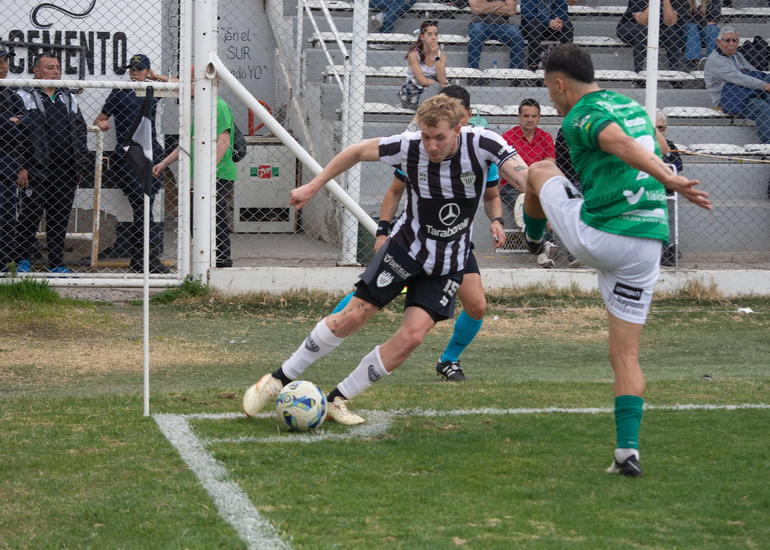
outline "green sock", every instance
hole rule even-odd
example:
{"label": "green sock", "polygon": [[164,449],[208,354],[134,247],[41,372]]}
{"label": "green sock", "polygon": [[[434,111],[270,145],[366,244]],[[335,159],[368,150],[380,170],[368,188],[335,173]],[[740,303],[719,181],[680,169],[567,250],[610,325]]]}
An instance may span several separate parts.
{"label": "green sock", "polygon": [[626,448],[639,449],[639,431],[642,418],[644,401],[642,397],[630,395],[623,395],[615,398],[615,418],[617,438],[617,448]]}
{"label": "green sock", "polygon": [[541,240],[544,234],[547,222],[547,218],[532,218],[527,215],[526,211],[523,212],[523,217],[527,235],[529,236],[530,240],[537,242]]}

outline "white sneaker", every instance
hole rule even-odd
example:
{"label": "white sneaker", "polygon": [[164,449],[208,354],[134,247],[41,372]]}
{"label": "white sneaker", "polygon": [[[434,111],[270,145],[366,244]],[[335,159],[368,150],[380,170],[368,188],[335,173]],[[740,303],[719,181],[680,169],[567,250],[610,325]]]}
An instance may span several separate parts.
{"label": "white sneaker", "polygon": [[327,418],[342,424],[352,426],[361,424],[365,422],[363,418],[350,412],[346,405],[346,401],[340,396],[336,397],[332,403],[328,404],[327,413]]}
{"label": "white sneaker", "polygon": [[555,268],[555,261],[548,257],[547,253],[544,252],[538,256],[537,261],[537,267],[544,268]]}
{"label": "white sneaker", "polygon": [[559,246],[554,243],[550,241],[546,241],[545,246],[545,253],[549,258],[554,259],[558,257],[559,251]]}
{"label": "white sneaker", "polygon": [[244,394],[242,402],[242,410],[248,416],[253,417],[263,409],[271,400],[273,403],[283,388],[282,382],[274,377],[270,374],[266,374],[254,385],[250,386]]}
{"label": "white sneaker", "polygon": [[584,265],[582,261],[580,259],[576,258],[574,260],[569,263],[569,268],[579,268],[583,266]]}
{"label": "white sneaker", "polygon": [[384,23],[385,16],[384,12],[380,12],[375,15],[371,17],[372,28],[376,31],[380,29]]}

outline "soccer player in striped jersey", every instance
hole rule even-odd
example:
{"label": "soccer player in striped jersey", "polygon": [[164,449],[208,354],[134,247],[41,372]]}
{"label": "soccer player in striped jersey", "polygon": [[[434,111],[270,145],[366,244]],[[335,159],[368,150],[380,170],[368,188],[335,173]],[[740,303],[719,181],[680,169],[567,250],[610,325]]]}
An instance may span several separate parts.
{"label": "soccer player in striped jersey", "polygon": [[599,288],[608,312],[610,361],[614,372],[616,444],[613,463],[606,472],[633,477],[643,476],[639,461],[639,431],[642,417],[645,382],[639,363],[640,338],[652,298],[653,288],[658,278],[661,248],[668,240],[668,228],[665,185],[696,205],[711,210],[708,194],[693,187],[700,182],[675,175],[662,160],[654,126],[641,106],[635,101],[616,92],[600,89],[595,81],[592,61],[589,54],[578,46],[570,44],[556,47],[545,61],[545,82],[553,104],[564,118],[562,128],[575,169],[582,182],[582,195],[552,162],[539,162],[530,166],[524,205],[525,242],[532,253],[540,253],[547,220],[572,253],[590,267],[597,269]]}
{"label": "soccer player in striped jersey", "polygon": [[[486,302],[479,269],[472,248],[468,256],[461,286],[456,293],[464,309],[455,322],[453,333],[436,366],[436,373],[445,380],[451,382],[461,382],[467,380],[464,371],[460,364],[459,357],[480,331],[486,311]],[[393,180],[383,199],[379,216],[379,221],[374,248],[375,254],[385,243],[390,233],[391,221],[395,215],[406,186],[406,177],[400,169],[395,169]],[[461,126],[467,126],[472,116],[470,94],[467,89],[457,85],[451,85],[442,89],[439,93],[457,99],[462,102],[465,113],[460,122]],[[491,164],[487,176],[487,187],[498,187],[499,179],[496,164]],[[496,208],[495,201],[500,201],[499,196],[489,196],[485,192],[484,199],[485,211],[489,213]],[[354,294],[350,292],[336,307],[332,313],[342,311]],[[503,242],[495,242],[496,248],[501,247]],[[505,220],[497,219],[502,225]]]}
{"label": "soccer player in striped jersey", "polygon": [[[526,179],[527,167],[513,148],[497,134],[487,129],[460,126],[464,110],[459,100],[439,95],[425,101],[416,112],[421,131],[365,140],[343,150],[309,183],[292,191],[290,204],[300,210],[330,180],[360,162],[382,160],[406,175],[406,204],[386,244],[378,252],[359,280],[354,296],[343,310],[320,321],[298,349],[273,374],[266,374],[243,395],[243,411],[251,417],[277,396],[283,386],[296,379],[313,363],[333,350],[348,336],[362,327],[381,309],[407,288],[404,316],[400,327],[390,339],[367,354],[349,376],[329,394],[328,417],[343,424],[356,425],[365,421],[347,409],[345,403],[400,366],[422,342],[436,322],[453,317],[456,292],[461,284],[472,237],[472,220],[481,198],[499,196],[497,187],[486,188],[489,165],[496,164],[505,178],[524,186]],[[495,219],[503,214],[499,198],[487,213],[492,221],[490,230],[500,244],[505,237],[502,225]]]}

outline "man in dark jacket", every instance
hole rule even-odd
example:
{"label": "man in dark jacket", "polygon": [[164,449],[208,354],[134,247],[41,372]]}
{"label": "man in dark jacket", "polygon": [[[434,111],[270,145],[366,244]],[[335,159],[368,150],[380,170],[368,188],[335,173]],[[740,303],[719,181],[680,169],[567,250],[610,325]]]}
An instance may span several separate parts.
{"label": "man in dark jacket", "polygon": [[[23,190],[22,203],[18,226],[18,272],[32,271],[31,262],[35,255],[36,233],[42,217],[45,212],[49,270],[53,273],[70,273],[69,269],[64,266],[64,247],[67,228],[78,183],[88,165],[87,128],[75,97],[67,88],[37,87],[27,87],[17,91],[24,104],[24,116],[21,120],[26,140],[19,185]],[[33,69],[36,80],[59,80],[61,73],[59,61],[54,53],[44,52],[36,58]]]}
{"label": "man in dark jacket", "polygon": [[[0,272],[8,272],[7,264],[13,259],[14,249],[16,241],[16,207],[17,181],[20,168],[21,144],[21,136],[20,119],[22,111],[21,101],[12,88],[6,87],[0,87]],[[4,47],[0,45],[0,79],[4,79],[7,75],[9,66],[9,51]]]}

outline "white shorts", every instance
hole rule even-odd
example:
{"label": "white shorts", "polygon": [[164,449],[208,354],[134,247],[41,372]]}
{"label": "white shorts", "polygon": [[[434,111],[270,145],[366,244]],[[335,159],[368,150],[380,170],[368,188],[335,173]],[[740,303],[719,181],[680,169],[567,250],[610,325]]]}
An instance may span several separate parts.
{"label": "white shorts", "polygon": [[618,318],[632,323],[645,324],[652,298],[653,288],[659,277],[662,242],[658,240],[625,236],[608,233],[588,226],[580,219],[580,211],[584,201],[582,196],[566,178],[559,176],[550,179],[541,187],[540,201],[553,230],[571,253],[590,267],[597,269],[599,288],[607,309]]}

